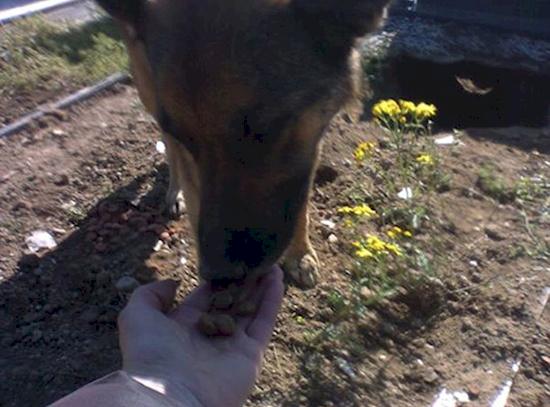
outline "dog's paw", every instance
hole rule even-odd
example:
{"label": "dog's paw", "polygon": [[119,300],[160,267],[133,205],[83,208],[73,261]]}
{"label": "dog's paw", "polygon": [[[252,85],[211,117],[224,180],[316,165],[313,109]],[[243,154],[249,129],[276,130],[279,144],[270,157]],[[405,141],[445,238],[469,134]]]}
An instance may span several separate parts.
{"label": "dog's paw", "polygon": [[302,289],[311,289],[317,284],[319,277],[319,262],[314,251],[313,250],[299,258],[285,258],[281,265],[285,273],[287,279],[291,283]]}
{"label": "dog's paw", "polygon": [[167,211],[170,217],[176,219],[182,216],[186,209],[185,201],[183,196],[183,192],[180,190],[178,191],[169,191],[166,196]]}

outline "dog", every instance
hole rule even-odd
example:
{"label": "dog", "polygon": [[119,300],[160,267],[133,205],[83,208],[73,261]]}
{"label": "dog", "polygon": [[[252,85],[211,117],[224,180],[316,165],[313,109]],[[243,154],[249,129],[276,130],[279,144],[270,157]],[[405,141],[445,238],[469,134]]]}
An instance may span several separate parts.
{"label": "dog", "polygon": [[308,236],[308,199],[321,147],[323,134],[330,121],[358,91],[360,66],[355,47],[357,39],[379,28],[390,0],[96,0],[120,25],[130,58],[133,77],[143,104],[157,121],[164,135],[170,174],[167,203],[171,215],[178,216],[187,211],[198,247],[199,275],[206,281],[236,281],[264,272],[279,261],[288,279],[303,288],[312,288],[318,280],[319,262]]}

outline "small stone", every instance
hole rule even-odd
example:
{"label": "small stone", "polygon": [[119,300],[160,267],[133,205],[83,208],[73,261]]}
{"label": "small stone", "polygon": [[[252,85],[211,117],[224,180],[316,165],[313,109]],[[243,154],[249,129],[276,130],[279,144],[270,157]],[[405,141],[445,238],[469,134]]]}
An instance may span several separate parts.
{"label": "small stone", "polygon": [[25,201],[19,201],[13,205],[12,210],[16,212],[22,210],[29,210],[31,207],[29,203]]}
{"label": "small stone", "polygon": [[327,219],[321,220],[320,224],[331,230],[335,228],[336,227],[336,223],[330,220]]}
{"label": "small stone", "polygon": [[484,231],[489,238],[496,241],[500,241],[505,240],[505,236],[493,225],[492,225],[485,227]]}
{"label": "small stone", "polygon": [[481,392],[481,390],[480,386],[476,383],[471,383],[473,384],[468,385],[466,390],[469,397],[474,400],[478,398]]}
{"label": "small stone", "polygon": [[339,240],[337,236],[333,234],[330,234],[328,238],[328,242],[332,244],[336,244]]}
{"label": "small stone", "polygon": [[438,375],[433,368],[429,367],[424,371],[424,372],[422,376],[423,380],[427,383],[433,383],[437,381],[439,377]]}
{"label": "small stone", "polygon": [[215,293],[212,298],[212,305],[215,309],[222,310],[226,310],[230,308],[233,304],[234,300],[233,301],[233,296],[227,291],[222,291],[224,292]]}
{"label": "small stone", "polygon": [[66,137],[67,135],[67,134],[64,130],[60,129],[55,129],[53,130],[52,131],[52,135],[56,137]]}
{"label": "small stone", "polygon": [[159,235],[161,241],[166,242],[170,240],[170,235],[169,233],[165,231],[166,232],[161,233],[160,236]]}
{"label": "small stone", "polygon": [[115,285],[116,289],[122,292],[130,293],[131,292],[135,290],[140,285],[138,281],[134,278],[129,276],[123,276],[117,281]]}
{"label": "small stone", "polygon": [[416,338],[411,342],[413,346],[420,349],[425,348],[427,344],[426,340],[422,338]]}
{"label": "small stone", "polygon": [[163,246],[163,242],[162,240],[158,240],[154,247],[153,246],[153,251],[155,252],[159,252],[161,250]]}
{"label": "small stone", "polygon": [[54,184],[58,186],[65,186],[69,184],[70,180],[68,175],[66,174],[60,174],[54,178]]}
{"label": "small stone", "polygon": [[463,332],[467,331],[472,330],[474,329],[474,325],[470,318],[465,318],[462,323],[462,330]]}
{"label": "small stone", "polygon": [[367,287],[362,287],[360,291],[361,295],[365,301],[366,300],[370,299],[373,297],[373,293],[372,290]]}

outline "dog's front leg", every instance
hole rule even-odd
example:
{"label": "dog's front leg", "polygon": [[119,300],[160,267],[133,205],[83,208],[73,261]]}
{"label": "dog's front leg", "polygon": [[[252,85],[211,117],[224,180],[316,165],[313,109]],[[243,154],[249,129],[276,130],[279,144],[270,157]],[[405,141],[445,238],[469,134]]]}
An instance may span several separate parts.
{"label": "dog's front leg", "polygon": [[181,160],[179,156],[179,149],[178,142],[171,136],[164,134],[163,139],[166,146],[167,161],[169,168],[169,185],[166,197],[166,202],[169,215],[174,218],[179,218],[185,211],[186,207],[184,198],[183,183],[183,170]]}
{"label": "dog's front leg", "polygon": [[300,214],[295,233],[289,246],[286,251],[281,265],[286,275],[287,279],[302,289],[306,289],[313,288],[317,283],[319,276],[319,261],[317,255],[310,242],[309,235],[309,225],[308,202],[306,201]]}

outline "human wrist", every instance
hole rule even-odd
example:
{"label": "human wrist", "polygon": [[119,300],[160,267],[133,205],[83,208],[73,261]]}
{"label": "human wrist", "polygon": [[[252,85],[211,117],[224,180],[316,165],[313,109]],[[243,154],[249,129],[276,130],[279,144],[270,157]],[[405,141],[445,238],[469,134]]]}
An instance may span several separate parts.
{"label": "human wrist", "polygon": [[157,377],[159,376],[145,375],[130,371],[122,370],[121,372],[134,382],[147,389],[148,392],[153,392],[158,395],[162,396],[175,403],[175,405],[185,407],[205,407],[191,391],[187,387],[182,384],[175,384],[167,380]]}

